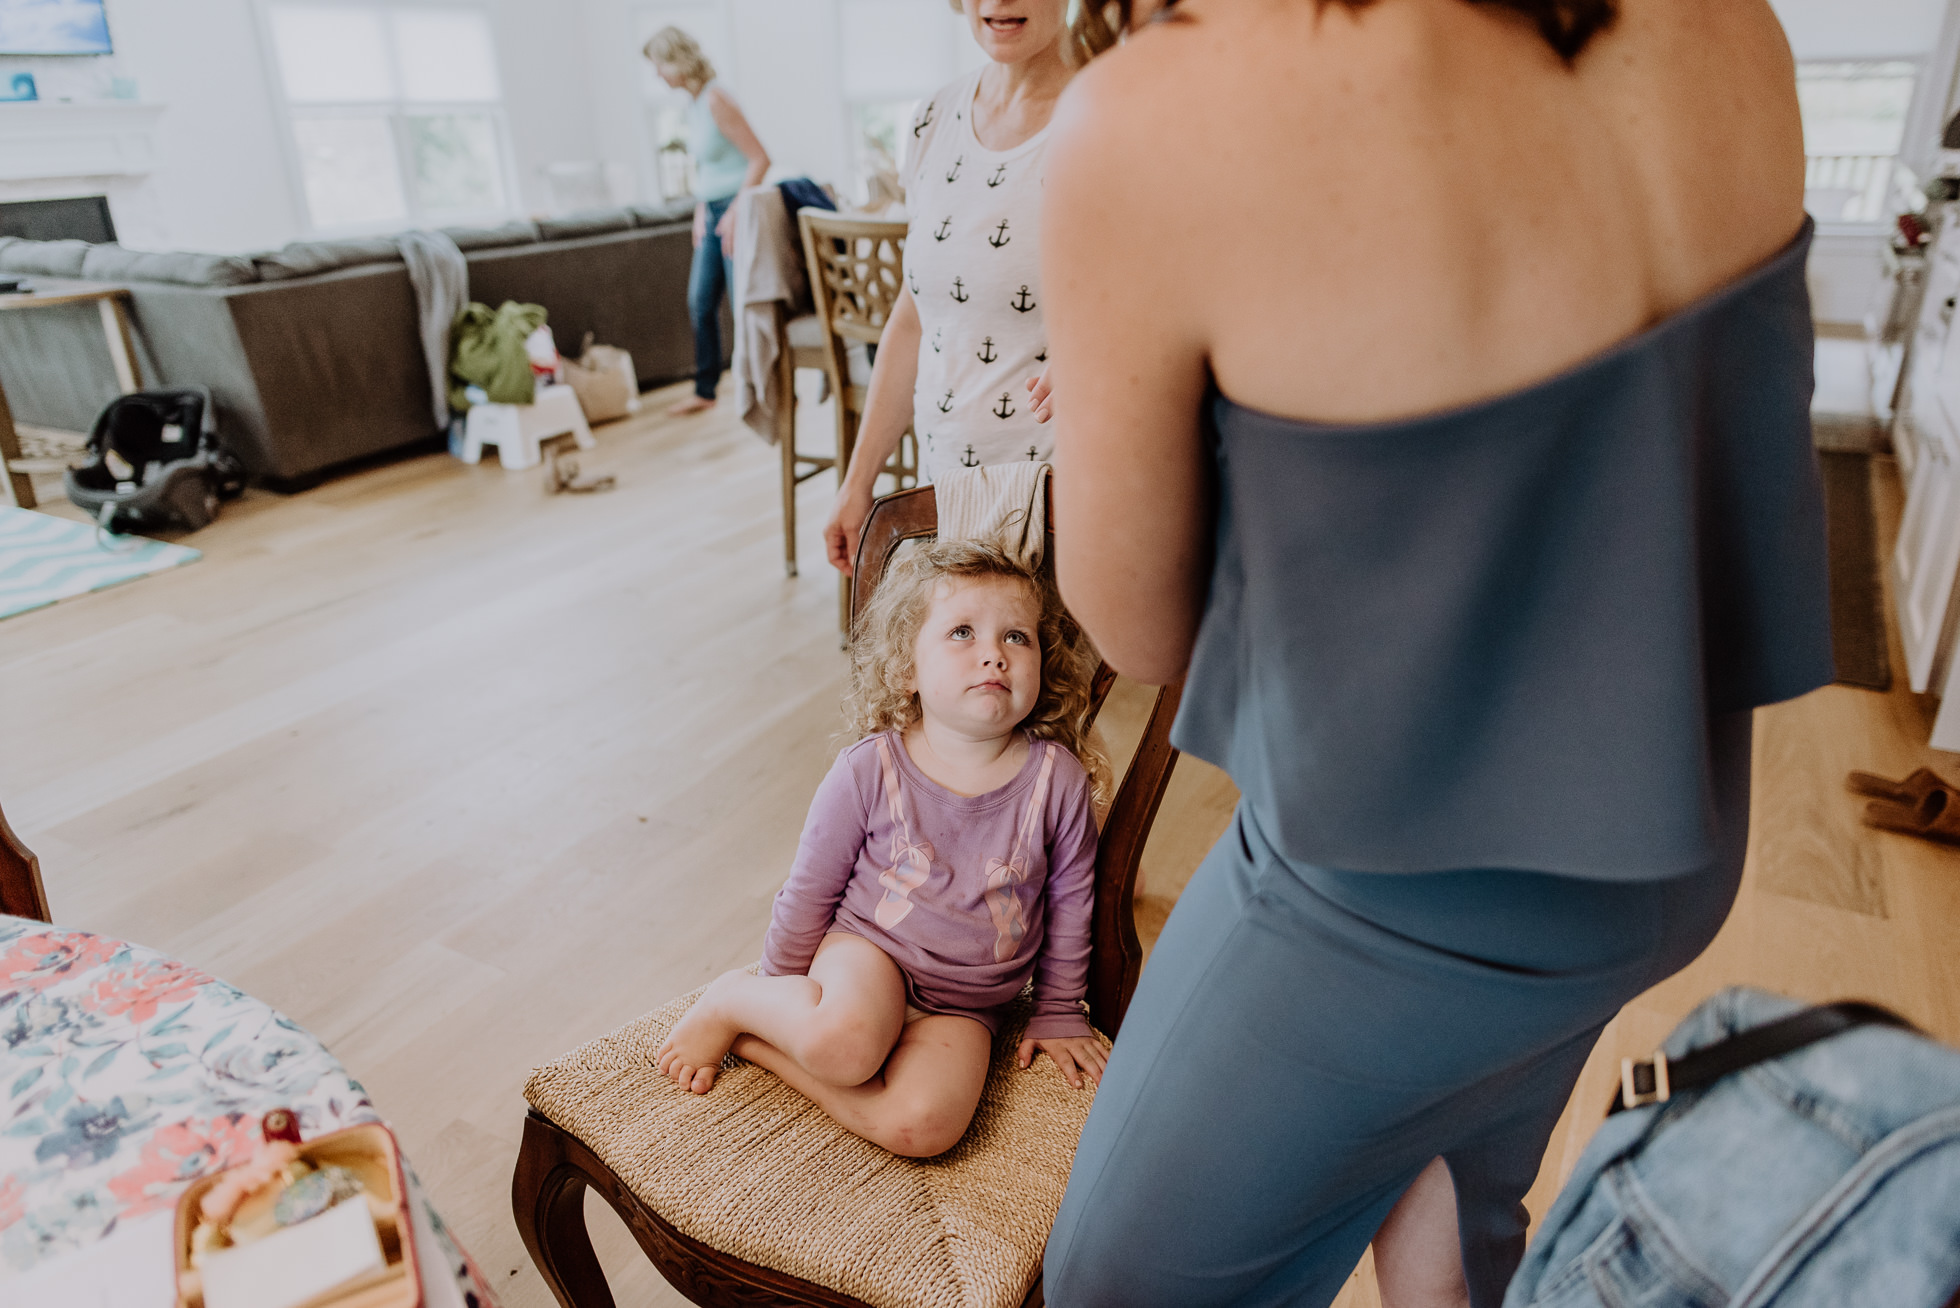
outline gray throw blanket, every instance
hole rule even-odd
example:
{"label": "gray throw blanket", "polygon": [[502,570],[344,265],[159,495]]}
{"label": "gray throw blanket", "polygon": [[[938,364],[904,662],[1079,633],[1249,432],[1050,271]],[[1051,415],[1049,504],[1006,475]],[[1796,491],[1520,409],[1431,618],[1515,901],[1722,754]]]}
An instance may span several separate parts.
{"label": "gray throw blanket", "polygon": [[396,237],[417,301],[420,333],[431,384],[434,420],[439,431],[449,427],[448,380],[451,325],[468,303],[468,270],[464,255],[451,238],[440,232],[413,229]]}

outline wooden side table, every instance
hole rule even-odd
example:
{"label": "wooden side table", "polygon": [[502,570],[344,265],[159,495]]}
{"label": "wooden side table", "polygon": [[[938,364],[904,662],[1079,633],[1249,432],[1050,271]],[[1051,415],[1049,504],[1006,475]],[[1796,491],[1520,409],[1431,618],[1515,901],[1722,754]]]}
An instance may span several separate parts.
{"label": "wooden side table", "polygon": [[[118,383],[123,395],[142,389],[142,380],[127,308],[130,291],[123,285],[56,278],[35,278],[29,291],[0,295],[0,311],[12,311],[79,303],[96,304]],[[23,508],[33,508],[37,504],[30,477],[10,465],[21,457],[18,437],[4,391],[0,387],[0,473],[6,501]]]}

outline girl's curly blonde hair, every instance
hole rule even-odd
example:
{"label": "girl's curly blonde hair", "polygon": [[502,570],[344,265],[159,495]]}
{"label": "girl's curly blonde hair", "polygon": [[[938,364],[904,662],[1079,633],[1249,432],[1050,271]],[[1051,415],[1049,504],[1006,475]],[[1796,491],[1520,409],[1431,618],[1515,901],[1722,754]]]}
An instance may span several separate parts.
{"label": "girl's curly blonde hair", "polygon": [[1100,659],[1089,638],[1067,611],[1050,576],[1022,566],[998,546],[978,541],[920,541],[895,556],[853,627],[850,676],[844,704],[847,734],[854,741],[888,730],[903,731],[921,718],[918,697],[912,688],[915,649],[926,615],[942,584],[967,579],[1004,577],[1026,584],[1039,602],[1040,614],[1037,636],[1041,660],[1041,687],[1033,709],[1019,725],[1037,739],[1051,740],[1070,751],[1087,770],[1098,811],[1107,802],[1111,785],[1109,760],[1090,733],[1093,682]]}

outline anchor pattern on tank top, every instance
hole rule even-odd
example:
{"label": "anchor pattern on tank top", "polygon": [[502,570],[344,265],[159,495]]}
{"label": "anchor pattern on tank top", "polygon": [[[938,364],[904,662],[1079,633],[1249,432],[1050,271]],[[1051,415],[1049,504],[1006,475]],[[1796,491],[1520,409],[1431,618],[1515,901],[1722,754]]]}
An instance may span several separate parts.
{"label": "anchor pattern on tank top", "polygon": [[1039,277],[1039,206],[1046,133],[1004,152],[980,146],[963,109],[972,103],[979,74],[974,73],[931,97],[914,119],[904,175],[910,233],[904,252],[905,284],[913,296],[929,351],[921,350],[913,417],[929,477],[961,467],[1049,458],[1054,434],[1024,401],[1029,384],[1048,364]]}

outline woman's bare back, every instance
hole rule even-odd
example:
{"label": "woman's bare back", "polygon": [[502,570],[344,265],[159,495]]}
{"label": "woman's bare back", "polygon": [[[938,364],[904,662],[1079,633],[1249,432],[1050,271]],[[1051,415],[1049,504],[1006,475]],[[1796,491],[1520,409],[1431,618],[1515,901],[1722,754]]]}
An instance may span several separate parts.
{"label": "woman's bare back", "polygon": [[1240,403],[1287,417],[1368,422],[1442,409],[1505,393],[1550,376],[1670,315],[1782,249],[1802,223],[1803,149],[1788,46],[1766,0],[1622,0],[1620,17],[1567,68],[1526,20],[1509,9],[1457,0],[1380,0],[1361,10],[1304,0],[1186,0],[1179,17],[1139,34],[1122,59],[1098,61],[1073,93],[1097,119],[1126,118],[1127,128],[1097,136],[1138,157],[1106,162],[1149,187],[1135,198],[1142,228],[1178,251],[1152,268],[1169,315],[1200,344],[1220,389]]}

